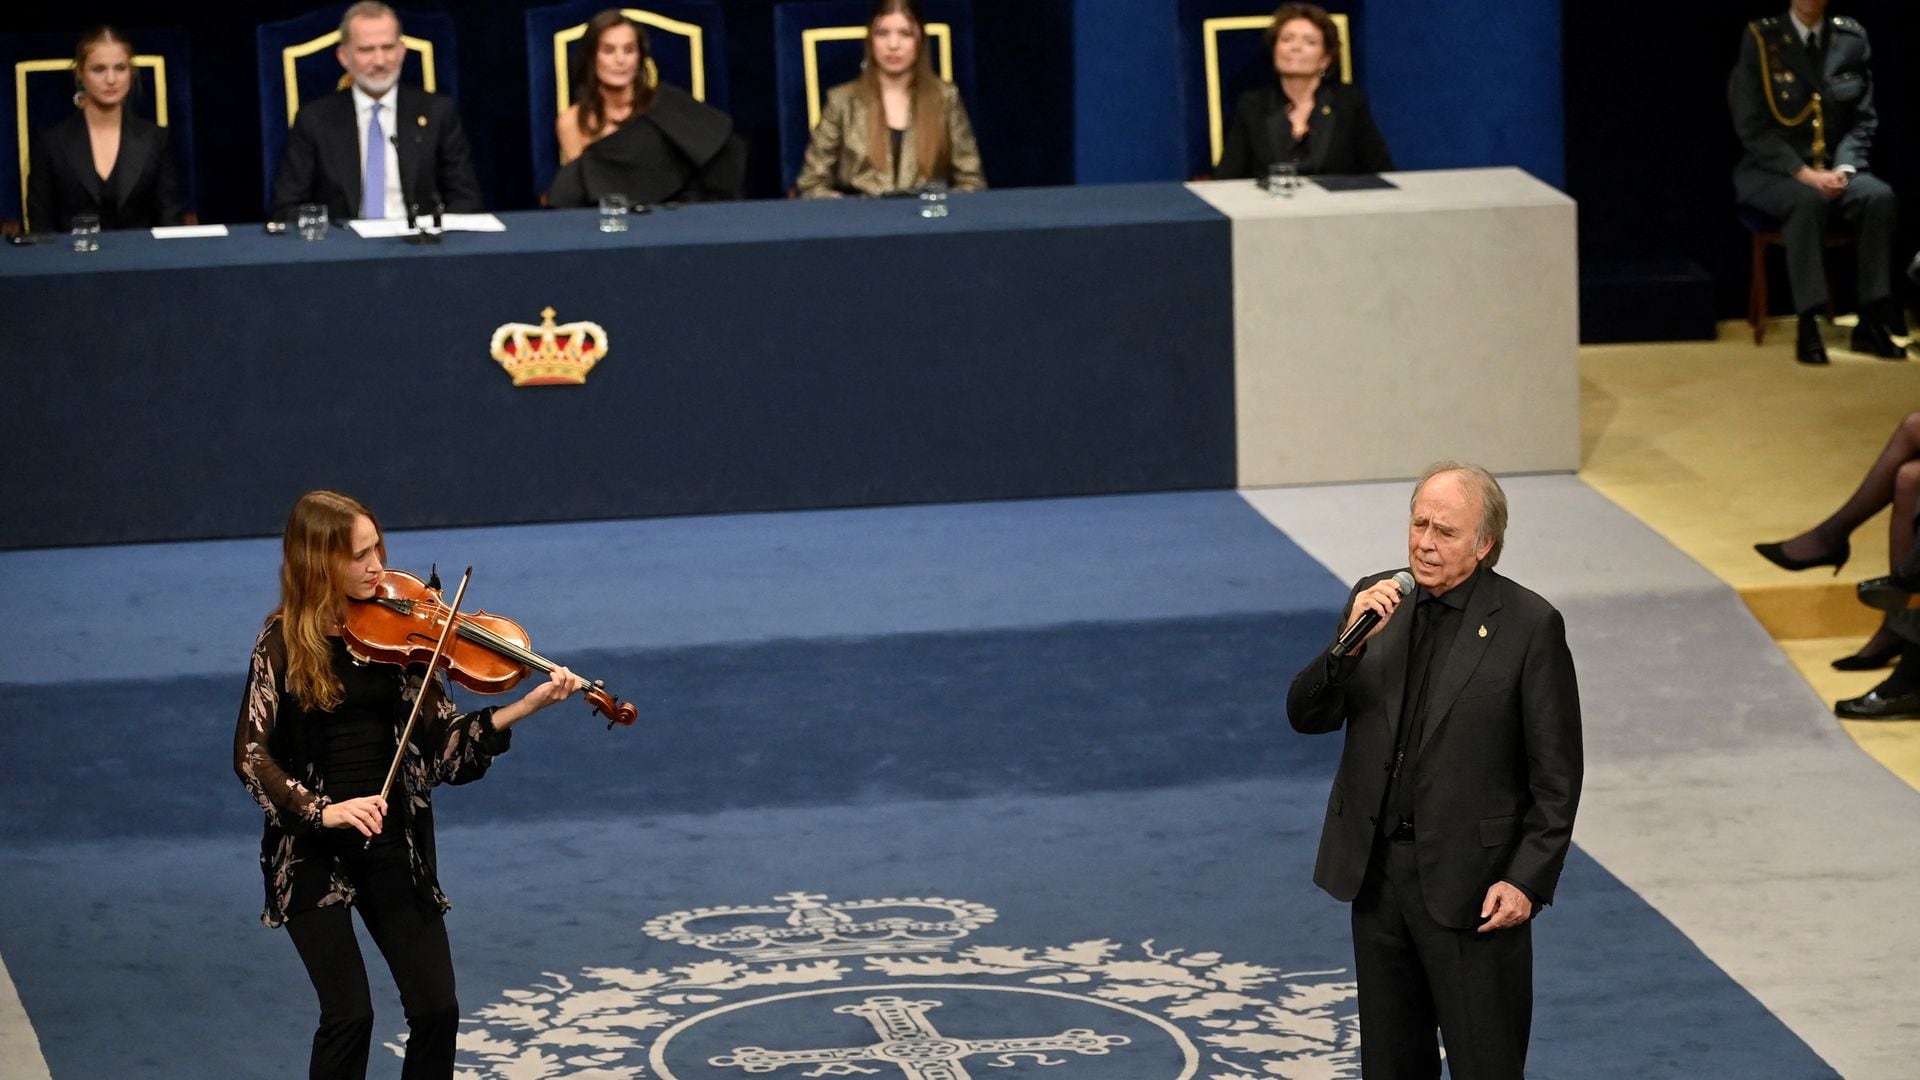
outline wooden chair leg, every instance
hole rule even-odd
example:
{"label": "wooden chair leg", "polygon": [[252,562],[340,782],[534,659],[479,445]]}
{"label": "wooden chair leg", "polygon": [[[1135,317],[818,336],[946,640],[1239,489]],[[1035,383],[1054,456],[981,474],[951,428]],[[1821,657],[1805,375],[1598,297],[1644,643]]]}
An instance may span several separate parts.
{"label": "wooden chair leg", "polygon": [[1768,304],[1766,254],[1766,242],[1760,234],[1755,233],[1752,238],[1748,320],[1753,332],[1755,346],[1763,344],[1768,312]]}

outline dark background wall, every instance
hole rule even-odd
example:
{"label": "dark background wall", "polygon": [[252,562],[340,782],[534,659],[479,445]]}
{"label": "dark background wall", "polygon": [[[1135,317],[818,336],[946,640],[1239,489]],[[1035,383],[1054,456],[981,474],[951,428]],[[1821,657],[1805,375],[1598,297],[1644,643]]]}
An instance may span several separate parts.
{"label": "dark background wall", "polygon": [[[1689,267],[1711,312],[1727,318],[1744,312],[1747,242],[1731,212],[1730,166],[1739,153],[1725,109],[1726,81],[1746,18],[1785,9],[1786,0],[1699,0],[1638,10],[1594,0],[1364,0],[1354,5],[1365,84],[1398,160],[1411,169],[1514,163],[1565,189],[1580,202],[1583,265],[1632,280]],[[1182,178],[1178,0],[975,0],[980,88],[973,110],[991,181],[999,187]],[[130,26],[179,25],[192,34],[203,218],[214,221],[258,220],[261,213],[253,26],[311,9],[305,0],[212,0],[200,4],[104,3],[82,8],[40,5],[8,15],[9,31],[70,31],[102,19]],[[522,3],[494,0],[455,4],[425,0],[408,6],[449,11],[458,20],[462,103],[483,186],[497,209],[532,207]],[[1873,167],[1910,200],[1920,197],[1920,105],[1920,5],[1908,0],[1840,0],[1831,10],[1861,18],[1872,35],[1881,130]],[[734,118],[753,146],[749,194],[770,198],[780,192],[773,102],[772,0],[724,0]],[[1898,251],[1920,248],[1920,214],[1907,213]],[[1843,294],[1851,273],[1836,265]]]}
{"label": "dark background wall", "polygon": [[[1727,81],[1748,19],[1787,10],[1787,1],[1695,0],[1643,9],[1632,19],[1626,6],[1595,0],[1564,0],[1567,191],[1578,201],[1583,269],[1616,268],[1625,273],[1680,262],[1693,262],[1711,275],[1714,309],[1725,319],[1745,312],[1749,259],[1747,236],[1732,212],[1731,168],[1740,153],[1727,106]],[[1909,259],[1920,243],[1920,155],[1920,5],[1910,0],[1839,0],[1828,11],[1858,18],[1869,32],[1880,130],[1872,152],[1873,171],[1892,183],[1905,202],[1897,253]],[[1850,295],[1851,254],[1829,261],[1842,297]],[[1786,309],[1784,272],[1776,264],[1774,287],[1777,312]]]}

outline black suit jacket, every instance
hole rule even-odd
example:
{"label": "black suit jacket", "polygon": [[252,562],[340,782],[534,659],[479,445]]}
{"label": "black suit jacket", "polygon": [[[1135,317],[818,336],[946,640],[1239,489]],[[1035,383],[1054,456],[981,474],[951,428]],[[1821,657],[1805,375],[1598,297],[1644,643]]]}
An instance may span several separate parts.
{"label": "black suit jacket", "polygon": [[[1314,113],[1310,119],[1306,155],[1298,167],[1301,174],[1349,174],[1393,171],[1395,167],[1384,138],[1373,121],[1364,92],[1355,86],[1324,78],[1317,92]],[[1291,160],[1295,143],[1285,95],[1276,81],[1249,91],[1240,98],[1227,130],[1222,155],[1214,174],[1217,179],[1265,178],[1272,162]]]}
{"label": "black suit jacket", "polygon": [[86,118],[79,110],[39,133],[31,147],[28,183],[28,225],[35,231],[67,231],[75,214],[98,214],[103,229],[132,229],[181,224],[184,217],[182,193],[165,129],[122,108],[121,144],[112,172],[104,181],[96,173]]}
{"label": "black suit jacket", "polygon": [[[323,203],[336,220],[360,217],[362,173],[358,131],[351,88],[303,104],[295,118],[276,173],[268,219],[285,220],[303,203]],[[476,213],[484,209],[468,146],[455,105],[450,99],[402,84],[396,88],[393,114],[383,114],[383,128],[395,138],[403,196],[428,211],[437,201],[453,212]]]}
{"label": "black suit jacket", "polygon": [[[1583,770],[1579,695],[1562,617],[1546,600],[1488,569],[1482,569],[1443,668],[1429,673],[1428,710],[1413,783],[1416,858],[1428,910],[1442,926],[1476,927],[1487,888],[1501,879],[1522,887],[1543,903],[1551,902],[1570,844]],[[1406,684],[1411,609],[1404,603],[1360,657],[1337,661],[1322,652],[1292,682],[1286,707],[1293,727],[1303,733],[1347,732],[1343,753],[1328,804],[1313,880],[1337,899],[1349,902],[1359,893],[1376,839]],[[1391,571],[1360,580],[1355,593],[1390,575]]]}

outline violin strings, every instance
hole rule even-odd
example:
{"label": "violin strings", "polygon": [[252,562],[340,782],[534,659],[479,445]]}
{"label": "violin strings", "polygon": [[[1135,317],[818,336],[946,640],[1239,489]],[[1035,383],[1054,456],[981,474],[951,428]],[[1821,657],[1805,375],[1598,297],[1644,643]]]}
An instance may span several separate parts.
{"label": "violin strings", "polygon": [[459,626],[459,632],[470,639],[477,640],[514,659],[543,671],[551,669],[551,662],[484,627],[462,621]]}

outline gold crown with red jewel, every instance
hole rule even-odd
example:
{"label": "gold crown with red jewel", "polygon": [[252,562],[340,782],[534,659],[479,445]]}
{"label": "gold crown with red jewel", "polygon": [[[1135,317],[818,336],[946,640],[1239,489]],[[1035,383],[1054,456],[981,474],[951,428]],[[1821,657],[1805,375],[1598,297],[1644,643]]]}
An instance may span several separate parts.
{"label": "gold crown with red jewel", "polygon": [[583,384],[590,370],[609,352],[608,334],[599,324],[583,321],[555,325],[555,309],[550,306],[542,310],[542,324],[508,323],[496,328],[491,338],[491,355],[511,377],[515,386]]}

